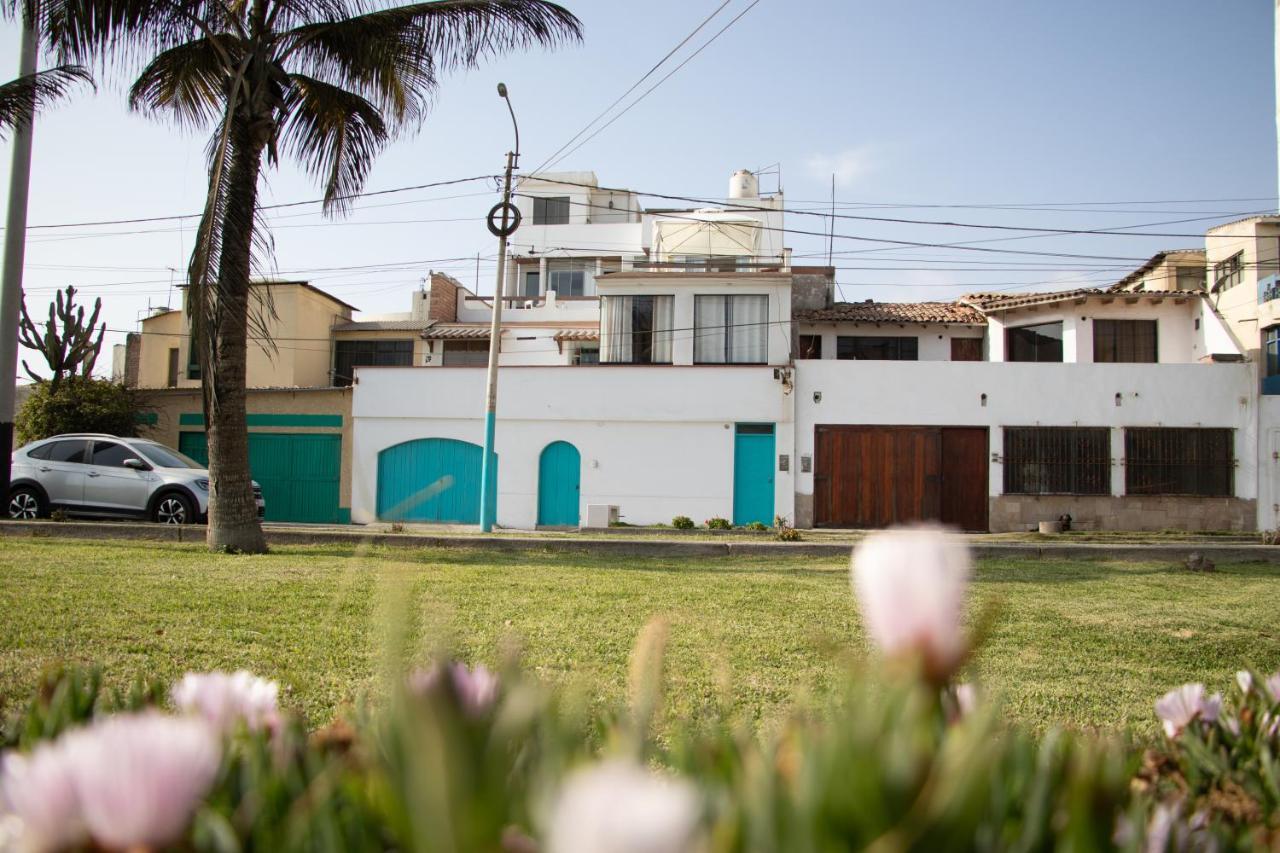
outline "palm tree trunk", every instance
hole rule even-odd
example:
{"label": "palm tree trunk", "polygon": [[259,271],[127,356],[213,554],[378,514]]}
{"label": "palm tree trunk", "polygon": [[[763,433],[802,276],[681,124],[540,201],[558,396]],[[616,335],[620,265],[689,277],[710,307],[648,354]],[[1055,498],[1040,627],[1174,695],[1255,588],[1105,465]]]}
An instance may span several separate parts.
{"label": "palm tree trunk", "polygon": [[211,549],[247,553],[266,553],[266,544],[253,497],[249,465],[246,414],[246,376],[252,233],[262,149],[247,121],[237,120],[232,130],[233,138],[219,269],[219,288],[215,311],[216,347],[210,376],[203,383],[208,442],[210,481],[209,520],[206,542]]}

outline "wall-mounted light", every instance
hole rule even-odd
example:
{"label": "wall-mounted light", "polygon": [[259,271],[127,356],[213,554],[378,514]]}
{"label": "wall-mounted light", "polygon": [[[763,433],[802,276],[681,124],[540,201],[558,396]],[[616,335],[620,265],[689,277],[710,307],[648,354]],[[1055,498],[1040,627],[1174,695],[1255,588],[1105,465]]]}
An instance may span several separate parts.
{"label": "wall-mounted light", "polygon": [[822,391],[814,391],[813,394],[813,402],[816,404],[821,402],[822,398]]}
{"label": "wall-mounted light", "polygon": [[988,400],[988,396],[985,392],[980,395],[980,403],[981,407],[986,407]]}
{"label": "wall-mounted light", "polygon": [[1116,407],[1120,407],[1122,404],[1122,394],[1118,391],[1114,396],[1114,403]]}

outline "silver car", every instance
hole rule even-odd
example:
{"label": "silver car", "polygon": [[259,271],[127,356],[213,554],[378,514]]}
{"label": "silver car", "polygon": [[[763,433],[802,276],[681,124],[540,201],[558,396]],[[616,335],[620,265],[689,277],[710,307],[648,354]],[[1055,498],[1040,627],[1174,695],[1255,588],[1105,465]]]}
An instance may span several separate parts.
{"label": "silver car", "polygon": [[[65,434],[31,443],[13,452],[8,517],[12,519],[33,519],[47,516],[54,508],[78,515],[135,517],[161,523],[177,524],[202,522],[208,517],[209,473],[201,464],[175,450],[150,440],[98,434]],[[252,489],[260,518],[266,512],[260,486],[255,482]]]}

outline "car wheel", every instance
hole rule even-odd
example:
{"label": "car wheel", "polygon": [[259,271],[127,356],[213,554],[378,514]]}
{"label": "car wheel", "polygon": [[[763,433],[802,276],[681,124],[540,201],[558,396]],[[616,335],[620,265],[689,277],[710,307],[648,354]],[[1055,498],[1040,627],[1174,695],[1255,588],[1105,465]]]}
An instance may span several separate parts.
{"label": "car wheel", "polygon": [[8,510],[8,518],[16,520],[31,520],[43,517],[48,514],[43,497],[38,490],[28,486],[17,486],[10,491]]}
{"label": "car wheel", "polygon": [[178,492],[163,494],[157,502],[153,511],[153,522],[167,524],[185,524],[194,522],[195,514],[193,506],[190,500]]}

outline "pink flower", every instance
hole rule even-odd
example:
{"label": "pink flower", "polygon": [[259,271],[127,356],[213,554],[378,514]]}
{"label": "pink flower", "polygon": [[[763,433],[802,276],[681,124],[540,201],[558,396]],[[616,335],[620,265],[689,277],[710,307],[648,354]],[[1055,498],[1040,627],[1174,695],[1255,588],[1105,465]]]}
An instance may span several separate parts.
{"label": "pink flower", "polygon": [[628,762],[613,760],[576,772],[566,782],[553,808],[547,841],[547,853],[684,853],[698,849],[701,804],[696,790],[686,782],[657,775]]}
{"label": "pink flower", "polygon": [[1280,671],[1266,678],[1265,685],[1265,689],[1272,702],[1280,702]]}
{"label": "pink flower", "polygon": [[184,713],[198,715],[220,732],[230,732],[242,723],[251,731],[276,728],[280,722],[277,701],[279,689],[277,683],[260,678],[245,670],[240,670],[232,674],[219,671],[207,673],[188,673],[172,688],[172,698],[177,708]]}
{"label": "pink flower", "polygon": [[1202,684],[1194,683],[1184,685],[1166,694],[1155,703],[1156,714],[1162,722],[1165,733],[1170,738],[1175,738],[1196,719],[1200,719],[1207,723],[1215,723],[1220,712],[1222,701],[1221,693],[1206,697],[1206,687]]}
{"label": "pink flower", "polygon": [[215,779],[220,763],[220,746],[216,732],[201,719],[171,717],[153,711],[112,717],[62,737],[82,820],[96,843],[115,849],[158,848],[178,840]]}
{"label": "pink flower", "polygon": [[69,761],[63,742],[42,742],[26,755],[13,751],[0,758],[0,815],[8,814],[16,819],[14,839],[0,840],[0,849],[10,849],[6,842],[14,844],[14,849],[32,851],[51,851],[79,845],[88,837],[81,817]]}
{"label": "pink flower", "polygon": [[1253,677],[1249,671],[1243,670],[1237,672],[1236,677],[1237,683],[1242,693],[1248,695],[1251,691],[1253,687]]}
{"label": "pink flower", "polygon": [[964,683],[956,686],[955,691],[955,697],[957,709],[960,717],[965,717],[972,713],[979,701],[978,693],[976,687],[973,683]]}
{"label": "pink flower", "polygon": [[452,662],[442,667],[439,663],[427,670],[417,670],[410,674],[408,681],[410,691],[419,696],[425,696],[439,689],[446,673],[454,696],[466,714],[475,717],[487,713],[493,706],[497,699],[500,683],[498,677],[483,664],[477,664],[473,670],[460,662]]}
{"label": "pink flower", "polygon": [[886,656],[920,655],[931,678],[943,681],[953,673],[968,649],[961,623],[965,595],[971,567],[968,551],[959,539],[937,528],[918,527],[894,529],[868,535],[856,548],[853,555],[852,582],[869,635]]}

